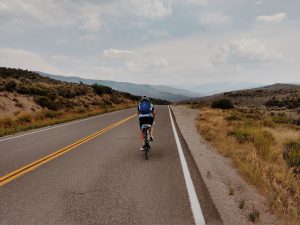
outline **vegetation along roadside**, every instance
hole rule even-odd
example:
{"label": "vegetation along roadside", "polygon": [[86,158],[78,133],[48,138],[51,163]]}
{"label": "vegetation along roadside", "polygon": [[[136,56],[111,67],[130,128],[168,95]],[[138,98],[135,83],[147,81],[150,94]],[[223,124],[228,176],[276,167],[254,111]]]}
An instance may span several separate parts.
{"label": "vegetation along roadside", "polygon": [[247,181],[256,186],[259,191],[265,196],[267,200],[266,204],[272,213],[282,218],[288,224],[299,225],[300,217],[300,124],[299,126],[300,111],[297,104],[294,104],[295,107],[270,107],[270,100],[260,107],[234,106],[230,100],[225,98],[212,101],[210,105],[201,103],[195,103],[189,104],[190,107],[199,109],[199,116],[197,120],[197,127],[199,132],[205,140],[213,145],[223,155],[232,159],[234,165]]}
{"label": "vegetation along roadside", "polygon": [[[140,97],[127,93],[114,90],[112,88],[96,84],[90,85],[65,82],[59,81],[41,76],[37,73],[25,70],[0,67],[0,136],[12,134],[18,132],[69,121],[83,118],[117,110],[133,107],[137,105]],[[166,100],[152,99],[155,104],[170,104]]]}

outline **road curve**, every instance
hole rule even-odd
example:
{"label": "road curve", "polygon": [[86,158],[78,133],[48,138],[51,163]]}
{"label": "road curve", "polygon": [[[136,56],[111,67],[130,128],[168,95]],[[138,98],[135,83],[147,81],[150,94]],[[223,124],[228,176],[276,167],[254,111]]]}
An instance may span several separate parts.
{"label": "road curve", "polygon": [[[0,139],[0,182],[2,177],[27,165],[53,153],[82,139],[98,132],[96,136],[76,146],[69,151],[38,166],[0,187],[0,225],[37,224],[104,224],[141,224],[186,225],[195,224],[194,218],[182,168],[167,106],[157,106],[158,113],[155,126],[155,139],[147,162],[139,149],[140,145],[137,116],[108,130],[106,128],[123,120],[136,113],[135,108],[92,118],[48,129],[41,129],[34,133],[28,132],[20,136],[5,137]],[[207,224],[213,224],[215,213],[208,213],[213,205],[209,200],[204,200],[203,212]],[[195,183],[198,184],[201,179],[193,164],[188,162]],[[200,184],[196,189],[199,200],[202,200],[201,193],[207,195],[207,191],[199,190]],[[188,155],[188,161],[192,161]]]}

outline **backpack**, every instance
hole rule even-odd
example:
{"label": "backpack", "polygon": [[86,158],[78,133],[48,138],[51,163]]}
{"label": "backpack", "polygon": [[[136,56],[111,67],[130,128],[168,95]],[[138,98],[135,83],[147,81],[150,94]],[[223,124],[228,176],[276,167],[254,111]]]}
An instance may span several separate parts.
{"label": "backpack", "polygon": [[151,113],[151,109],[152,107],[150,102],[148,101],[142,101],[140,104],[140,110],[141,114],[149,114]]}

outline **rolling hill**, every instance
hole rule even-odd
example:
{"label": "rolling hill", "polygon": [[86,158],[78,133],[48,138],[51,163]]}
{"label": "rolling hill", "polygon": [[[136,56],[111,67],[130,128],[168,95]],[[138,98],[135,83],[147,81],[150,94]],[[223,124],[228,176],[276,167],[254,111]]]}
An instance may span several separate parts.
{"label": "rolling hill", "polygon": [[234,91],[226,92],[209,96],[202,97],[189,100],[192,102],[198,102],[206,104],[211,104],[213,101],[224,98],[230,99],[234,105],[239,106],[251,106],[255,107],[265,105],[290,108],[291,107],[295,108],[300,107],[300,85],[296,84],[288,84],[279,83],[271,85],[258,88],[249,89]]}
{"label": "rolling hill", "polygon": [[82,83],[91,85],[92,84],[98,84],[108,86],[114,89],[119,91],[131,93],[131,94],[141,96],[145,95],[149,97],[171,101],[179,101],[188,99],[194,97],[198,97],[202,95],[198,93],[178,88],[168,87],[170,86],[159,85],[137,84],[125,82],[120,82],[105,80],[98,80],[86,79],[78,77],[72,77],[62,76],[44,73],[42,72],[38,72],[40,75],[51,78],[57,80],[70,82],[77,83]]}
{"label": "rolling hill", "polygon": [[[140,97],[127,93],[115,90],[109,87],[100,85],[90,85],[60,81],[39,75],[38,73],[25,70],[0,67],[0,115],[16,114],[18,112],[24,112],[32,113],[47,108],[48,110],[59,111],[59,110],[68,111],[72,110],[91,111],[123,104],[135,104],[139,101]],[[157,99],[153,99],[153,103],[166,104],[169,102]]]}

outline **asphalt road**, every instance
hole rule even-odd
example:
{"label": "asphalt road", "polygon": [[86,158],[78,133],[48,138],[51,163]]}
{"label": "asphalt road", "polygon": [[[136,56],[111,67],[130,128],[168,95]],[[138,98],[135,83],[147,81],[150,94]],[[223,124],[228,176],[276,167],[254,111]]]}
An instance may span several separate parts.
{"label": "asphalt road", "polygon": [[[157,106],[158,115],[156,119],[154,140],[148,162],[144,158],[143,153],[139,150],[140,146],[138,123],[137,117],[124,121],[111,129],[102,131],[95,136],[91,135],[136,113],[134,109],[125,110],[51,128],[37,130],[10,137],[0,138],[0,225],[33,224],[56,224],[60,225],[69,224],[141,224],[184,225],[195,224],[195,218],[191,209],[191,203],[172,128],[168,106]],[[201,182],[201,178],[189,155],[186,153],[192,176],[204,215],[206,224],[218,224],[219,219],[205,188]],[[67,146],[71,148],[64,154],[58,154],[52,158],[46,159],[36,166],[19,170],[25,166],[61,149]],[[11,180],[1,186],[1,179],[17,170],[17,177],[14,173]],[[73,146],[71,145],[77,141],[89,136],[91,138]]]}

